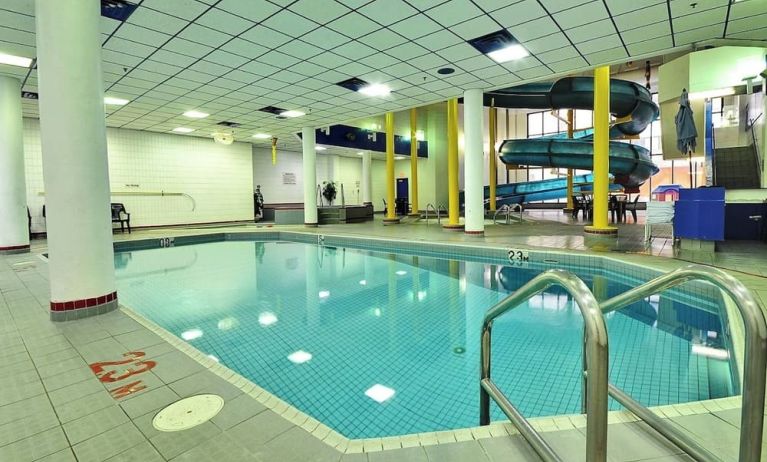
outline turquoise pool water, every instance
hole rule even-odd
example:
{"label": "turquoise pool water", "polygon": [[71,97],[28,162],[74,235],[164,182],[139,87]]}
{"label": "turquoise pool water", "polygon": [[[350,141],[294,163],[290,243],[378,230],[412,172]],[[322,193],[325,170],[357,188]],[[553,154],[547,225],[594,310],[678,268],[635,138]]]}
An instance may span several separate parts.
{"label": "turquoise pool water", "polygon": [[[115,254],[120,301],[252,381],[349,438],[376,437],[477,426],[480,328],[485,310],[543,270],[535,265],[516,266],[327,247],[301,243],[229,241]],[[647,406],[731,396],[734,388],[718,300],[701,298],[691,305],[690,299],[672,292],[665,296],[655,296],[606,317],[610,339],[610,380]],[[493,379],[527,417],[580,412],[582,316],[564,291],[554,287],[496,321],[493,332]],[[630,282],[618,274],[605,275],[597,268],[572,268],[601,299],[627,290]],[[492,409],[494,420],[505,418],[497,408]]]}

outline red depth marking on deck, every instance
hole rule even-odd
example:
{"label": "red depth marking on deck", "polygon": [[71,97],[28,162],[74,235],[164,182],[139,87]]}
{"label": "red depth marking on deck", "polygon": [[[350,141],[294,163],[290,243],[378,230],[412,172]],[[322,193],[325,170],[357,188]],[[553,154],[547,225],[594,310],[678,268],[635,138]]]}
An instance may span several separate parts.
{"label": "red depth marking on deck", "polygon": [[[141,359],[146,355],[142,350],[123,353],[125,359],[114,361],[110,361],[96,362],[89,365],[92,371],[101,382],[108,383],[112,383],[125,380],[132,376],[149,371],[158,364],[154,361],[149,361]],[[120,399],[132,394],[148,388],[142,381],[138,380],[117,387],[109,391],[114,399]]]}

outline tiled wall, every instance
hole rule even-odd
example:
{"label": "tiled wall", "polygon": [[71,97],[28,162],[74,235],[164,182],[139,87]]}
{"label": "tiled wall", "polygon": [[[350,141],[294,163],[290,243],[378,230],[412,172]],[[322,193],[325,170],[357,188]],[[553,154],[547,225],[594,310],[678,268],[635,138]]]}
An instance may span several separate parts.
{"label": "tiled wall", "polygon": [[[251,144],[237,143],[227,146],[215,143],[210,139],[187,136],[154,133],[123,129],[107,128],[110,181],[113,202],[123,202],[130,213],[132,226],[145,226],[245,220],[253,219],[252,174]],[[42,207],[45,203],[40,139],[39,120],[26,118],[24,122],[24,144],[27,179],[27,196],[32,218],[33,233],[45,231],[45,221],[42,215]],[[185,196],[147,195],[161,193],[181,193]]]}
{"label": "tiled wall", "polygon": [[[253,185],[260,185],[264,200],[266,204],[281,203],[303,203],[303,175],[302,154],[298,152],[278,150],[276,166],[272,164],[271,148],[253,146]],[[358,204],[362,201],[360,184],[362,164],[361,158],[354,158],[318,153],[316,163],[317,179],[318,185],[329,180],[338,182],[337,200],[333,203],[340,205],[341,201],[340,192],[340,183],[344,185],[345,196],[347,205]],[[284,173],[293,173],[295,177],[295,184],[283,184],[283,177]],[[374,161],[374,167],[377,163],[384,164],[379,161]],[[373,184],[377,183],[374,178]]]}

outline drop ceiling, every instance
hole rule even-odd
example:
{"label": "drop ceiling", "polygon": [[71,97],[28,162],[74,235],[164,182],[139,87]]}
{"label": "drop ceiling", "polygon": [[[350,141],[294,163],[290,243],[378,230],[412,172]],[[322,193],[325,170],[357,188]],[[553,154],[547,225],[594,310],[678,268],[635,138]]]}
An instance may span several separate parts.
{"label": "drop ceiling", "polygon": [[[196,129],[189,136],[208,136],[223,129],[215,124],[230,120],[242,125],[232,130],[236,139],[266,146],[271,142],[250,138],[256,132],[278,136],[281,147],[296,148],[300,143],[294,134],[303,126],[319,127],[427,104],[458,96],[467,88],[495,89],[640,56],[646,56],[713,39],[767,43],[767,0],[697,0],[694,7],[686,0],[291,0],[135,0],[140,6],[124,24],[102,17],[103,66],[106,95],[132,100],[126,106],[107,106],[107,126],[161,132],[182,126]],[[0,0],[0,52],[35,57],[34,0]],[[505,27],[532,55],[521,60],[498,64],[465,43],[470,39]],[[393,94],[384,98],[370,98],[334,85],[351,77],[389,85]],[[37,71],[0,64],[0,74],[13,75],[24,81],[24,91],[37,91]],[[258,110],[268,105],[304,112],[307,116],[283,120]],[[24,99],[24,116],[38,117],[37,101]],[[211,114],[205,119],[187,119],[180,114],[191,109]],[[438,75],[437,70],[448,65],[457,71],[450,75]]]}

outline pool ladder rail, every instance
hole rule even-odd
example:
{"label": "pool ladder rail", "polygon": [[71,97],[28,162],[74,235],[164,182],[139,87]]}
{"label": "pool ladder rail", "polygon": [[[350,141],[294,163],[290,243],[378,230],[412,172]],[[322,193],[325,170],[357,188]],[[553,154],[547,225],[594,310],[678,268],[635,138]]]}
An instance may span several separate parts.
{"label": "pool ladder rail", "polygon": [[493,321],[553,285],[561,286],[572,296],[584,317],[582,403],[582,410],[586,415],[586,461],[591,462],[605,462],[607,457],[607,403],[610,396],[695,460],[703,462],[715,462],[721,460],[704,448],[679,426],[658,416],[608,381],[608,336],[603,314],[621,309],[631,304],[689,281],[696,280],[708,282],[725,292],[735,303],[745,326],[745,352],[743,376],[739,462],[759,462],[761,458],[767,364],[767,324],[762,307],[746,287],[734,277],[718,269],[699,265],[691,265],[667,273],[614,297],[599,303],[583,281],[567,270],[549,270],[535,277],[506,298],[488,310],[484,319],[481,336],[480,401],[480,425],[488,425],[490,421],[490,398],[494,401],[543,460],[547,462],[561,462],[562,460],[491,379],[491,334]]}
{"label": "pool ladder rail", "polygon": [[515,204],[512,206],[505,204],[498,208],[495,212],[493,216],[493,224],[497,224],[497,219],[498,215],[503,214],[505,215],[505,223],[506,225],[510,224],[510,217],[513,212],[519,212],[519,222],[523,221],[522,215],[523,211],[523,207],[519,204]]}
{"label": "pool ladder rail", "polygon": [[429,203],[426,207],[425,216],[425,221],[427,226],[429,224],[430,210],[437,218],[437,223],[441,225],[441,212],[445,211],[444,206],[440,203],[436,208],[433,204]]}

